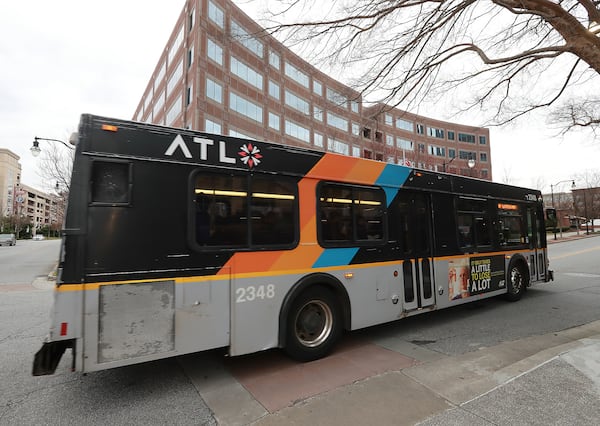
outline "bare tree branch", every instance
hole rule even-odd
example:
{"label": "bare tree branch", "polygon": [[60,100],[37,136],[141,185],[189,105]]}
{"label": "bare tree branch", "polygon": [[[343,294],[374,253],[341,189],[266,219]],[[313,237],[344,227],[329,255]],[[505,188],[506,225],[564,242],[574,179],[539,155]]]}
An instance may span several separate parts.
{"label": "bare tree branch", "polygon": [[[424,0],[332,0],[326,3],[330,8],[329,13],[311,18],[310,11],[323,9],[321,4],[310,0],[282,0],[285,15],[273,14],[277,24],[265,26],[269,33],[285,38],[286,43],[297,47],[307,42],[328,48],[313,49],[318,55],[317,59],[332,69],[352,74],[350,84],[368,101],[396,106],[419,103],[428,97],[446,94],[450,90],[460,94],[465,101],[457,110],[464,111],[474,108],[485,111],[491,107],[491,121],[497,124],[507,123],[540,108],[555,107],[552,118],[559,119],[566,131],[576,128],[600,129],[597,102],[581,102],[576,92],[594,93],[581,82],[600,88],[600,35],[589,30],[593,22],[600,23],[600,2],[585,0],[494,0],[486,2],[471,0],[428,1]],[[300,8],[306,18],[287,21],[285,16]],[[464,97],[465,88],[475,96]],[[597,107],[590,112],[583,109]]]}

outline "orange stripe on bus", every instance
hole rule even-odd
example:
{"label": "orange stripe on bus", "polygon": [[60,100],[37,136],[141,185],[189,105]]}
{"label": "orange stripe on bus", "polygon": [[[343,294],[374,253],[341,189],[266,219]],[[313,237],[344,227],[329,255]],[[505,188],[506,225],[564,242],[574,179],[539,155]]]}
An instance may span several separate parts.
{"label": "orange stripe on bus", "polygon": [[344,156],[331,154],[325,154],[322,158],[306,175],[306,177],[321,179],[321,178],[333,180],[345,180],[349,173],[349,171],[353,169],[359,160],[358,158]]}
{"label": "orange stripe on bus", "polygon": [[346,177],[356,183],[361,183],[371,185],[375,183],[381,174],[387,163],[379,162],[359,161],[350,169]]}
{"label": "orange stripe on bus", "polygon": [[216,275],[226,275],[230,273],[230,268],[237,273],[248,273],[264,271],[270,271],[273,265],[284,252],[280,251],[267,252],[261,251],[255,252],[239,252],[233,255]]}

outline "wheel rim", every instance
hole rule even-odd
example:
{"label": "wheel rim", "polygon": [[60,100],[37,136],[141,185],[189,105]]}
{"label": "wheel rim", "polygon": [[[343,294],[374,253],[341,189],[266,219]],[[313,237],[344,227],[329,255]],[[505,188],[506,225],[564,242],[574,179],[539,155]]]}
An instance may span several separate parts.
{"label": "wheel rim", "polygon": [[295,323],[295,333],[298,340],[303,346],[310,347],[316,347],[325,342],[330,335],[333,327],[333,314],[329,305],[320,300],[312,300],[303,305],[299,311]]}
{"label": "wheel rim", "polygon": [[511,284],[513,292],[516,293],[520,292],[522,287],[522,275],[519,269],[519,268],[516,267],[511,270]]}

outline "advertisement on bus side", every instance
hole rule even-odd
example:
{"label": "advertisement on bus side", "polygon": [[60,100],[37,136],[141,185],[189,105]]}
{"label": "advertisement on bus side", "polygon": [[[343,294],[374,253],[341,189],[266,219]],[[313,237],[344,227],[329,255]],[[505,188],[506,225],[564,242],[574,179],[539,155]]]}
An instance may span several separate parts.
{"label": "advertisement on bus side", "polygon": [[469,297],[475,295],[495,291],[505,287],[504,266],[504,258],[502,255],[492,256],[467,257],[450,260],[448,268],[448,288],[449,300],[455,300]]}

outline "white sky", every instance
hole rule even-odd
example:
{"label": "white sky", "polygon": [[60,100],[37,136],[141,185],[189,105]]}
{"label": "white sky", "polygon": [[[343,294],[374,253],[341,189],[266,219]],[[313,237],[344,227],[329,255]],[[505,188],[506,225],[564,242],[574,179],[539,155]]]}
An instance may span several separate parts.
{"label": "white sky", "polygon": [[[99,2],[80,0],[31,0],[15,2],[3,1],[0,7],[0,147],[9,149],[21,157],[22,183],[45,190],[52,188],[53,182],[43,183],[37,172],[39,160],[33,158],[29,152],[34,136],[65,140],[76,130],[81,113],[90,113],[118,118],[130,119],[184,4],[184,0],[106,0]],[[600,170],[600,141],[594,142],[589,135],[571,134],[563,138],[554,136],[555,131],[546,130],[544,115],[529,116],[512,127],[491,128],[491,143],[494,180],[525,186],[537,186],[538,182],[543,182],[548,193],[550,185],[568,179],[585,170]],[[447,114],[428,115],[433,118],[446,119]],[[567,190],[569,185],[565,184],[554,191]],[[480,125],[463,119],[464,124]],[[42,149],[48,146],[46,142],[41,142]],[[245,10],[252,6],[243,4]]]}

